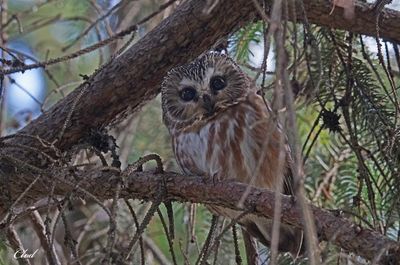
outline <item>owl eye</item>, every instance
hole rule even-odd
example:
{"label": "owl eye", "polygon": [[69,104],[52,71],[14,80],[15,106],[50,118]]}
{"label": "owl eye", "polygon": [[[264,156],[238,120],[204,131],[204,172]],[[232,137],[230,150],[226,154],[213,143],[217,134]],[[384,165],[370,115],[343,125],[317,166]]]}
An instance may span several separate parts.
{"label": "owl eye", "polygon": [[210,87],[213,91],[217,91],[221,90],[226,87],[226,81],[224,77],[220,76],[215,76],[211,78],[210,83]]}
{"label": "owl eye", "polygon": [[180,98],[185,101],[190,101],[196,98],[197,93],[195,89],[192,87],[184,87],[179,93]]}

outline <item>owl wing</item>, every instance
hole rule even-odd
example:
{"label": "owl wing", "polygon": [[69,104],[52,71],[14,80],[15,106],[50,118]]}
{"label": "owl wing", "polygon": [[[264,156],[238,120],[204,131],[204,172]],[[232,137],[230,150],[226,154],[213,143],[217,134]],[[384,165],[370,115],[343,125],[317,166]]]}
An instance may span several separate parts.
{"label": "owl wing", "polygon": [[[287,137],[284,133],[282,128],[278,121],[274,117],[271,109],[266,101],[264,101],[262,97],[256,93],[250,93],[245,103],[249,106],[247,112],[247,120],[245,126],[251,129],[250,133],[258,148],[261,148],[260,153],[255,159],[259,160],[262,165],[260,169],[261,177],[268,180],[269,184],[272,178],[274,184],[278,183],[278,178],[283,177],[283,187],[282,192],[287,195],[294,195],[293,188],[293,176],[291,166],[292,168],[293,161]],[[271,188],[276,190],[281,188],[274,186],[260,186],[264,188]]]}
{"label": "owl wing", "polygon": [[[279,183],[276,178],[283,177],[283,186],[282,192],[287,195],[294,195],[293,186],[293,181],[292,166],[293,162],[290,148],[288,144],[288,140],[279,123],[272,118],[272,111],[266,102],[258,94],[251,94],[247,101],[253,111],[248,113],[253,116],[246,125],[252,128],[252,133],[253,137],[258,144],[258,146],[262,146],[262,150],[265,155],[261,157],[263,165],[267,165],[261,171],[261,177],[268,180],[273,179],[275,184]],[[284,252],[289,252],[294,256],[305,253],[305,246],[304,242],[303,231],[285,224],[281,224],[279,236],[278,250]],[[270,246],[272,231],[272,221],[267,219],[254,217],[243,221],[243,225],[247,231],[265,245]],[[266,188],[281,189],[275,185]],[[280,169],[274,169],[275,165],[280,165]],[[251,124],[257,124],[252,126]]]}

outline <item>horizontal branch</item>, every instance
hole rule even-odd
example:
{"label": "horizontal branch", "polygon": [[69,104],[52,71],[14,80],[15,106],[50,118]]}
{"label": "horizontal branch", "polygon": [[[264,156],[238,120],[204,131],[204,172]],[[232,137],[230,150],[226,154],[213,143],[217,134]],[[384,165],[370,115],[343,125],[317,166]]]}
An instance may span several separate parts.
{"label": "horizontal branch", "polygon": [[[160,82],[168,70],[177,65],[183,64],[193,59],[208,49],[221,38],[227,36],[240,26],[253,20],[257,15],[252,1],[239,0],[235,1],[222,0],[208,12],[204,12],[208,1],[189,0],[183,2],[174,13],[125,52],[95,74],[92,78],[23,129],[21,133],[35,137],[18,137],[7,139],[7,146],[2,146],[0,151],[2,158],[0,166],[2,198],[0,202],[0,213],[4,214],[17,199],[22,203],[28,203],[45,196],[43,189],[51,186],[51,178],[46,175],[40,177],[36,174],[23,174],[19,167],[26,167],[30,164],[37,168],[45,169],[49,161],[45,156],[36,154],[33,148],[42,148],[43,142],[39,138],[54,143],[61,153],[68,150],[85,138],[91,130],[103,127],[139,110],[146,102],[154,98],[159,92]],[[392,242],[377,234],[368,230],[359,230],[349,223],[326,212],[313,207],[320,231],[324,237],[329,238],[345,249],[370,258],[374,255],[373,248],[384,249],[391,246]],[[297,20],[304,20],[306,16],[309,23],[352,31],[372,36],[376,35],[375,19],[376,15],[371,9],[371,5],[357,2],[354,19],[350,22],[345,21],[338,7],[330,16],[331,2],[326,0],[304,0],[305,17],[300,6],[295,7]],[[241,192],[244,187],[238,184],[230,184],[220,193],[222,186],[203,183],[198,179],[188,179],[175,175],[173,181],[169,177],[167,190],[170,197],[177,200],[210,203],[209,198],[213,198],[222,205],[233,208],[235,200],[227,200],[228,197]],[[148,185],[159,183],[160,176],[147,176],[143,174],[133,181],[129,178],[129,192],[125,189],[124,197],[131,197],[135,194],[142,199],[155,199],[154,189]],[[400,12],[385,10],[381,17],[379,28],[380,36],[400,43]],[[246,202],[250,204],[254,201],[256,205],[256,212],[260,214],[271,215],[273,195],[267,191],[255,190]],[[104,178],[96,179],[84,186],[89,190],[98,190],[94,193],[104,199],[103,191],[108,188],[108,194],[112,193],[114,187]],[[294,206],[290,206],[284,197],[283,221],[300,226],[300,215]],[[38,182],[19,199],[26,188],[34,182]],[[29,146],[32,151],[27,152],[16,146]],[[62,139],[58,139],[61,129],[65,127]],[[88,172],[89,176],[97,177],[97,173]],[[360,242],[353,239],[362,236]],[[235,192],[225,192],[232,188]],[[66,190],[61,189],[59,195]],[[185,190],[184,185],[191,189]],[[131,193],[137,188],[137,193]],[[339,228],[335,222],[340,222]],[[268,5],[273,1],[267,1]]]}
{"label": "horizontal branch", "polygon": [[[344,18],[343,13],[344,9],[336,6],[331,15],[330,12],[332,8],[332,1],[328,0],[304,0],[302,1],[296,1],[296,10],[298,17],[301,9],[301,3],[303,1],[307,19],[310,23],[335,29],[340,29],[356,33],[374,37],[378,36],[384,39],[400,44],[400,12],[392,9],[384,9],[379,15],[379,19],[377,22],[378,14],[375,10],[373,4],[369,4],[355,0],[355,6],[354,17],[350,20]],[[300,21],[305,19],[299,17]]]}
{"label": "horizontal branch", "polygon": [[[238,207],[241,196],[246,191],[247,185],[235,182],[215,182],[199,177],[189,177],[170,172],[157,174],[150,172],[133,172],[124,181],[124,186],[120,194],[121,198],[130,199],[139,199],[148,201],[169,200],[184,202],[190,202],[222,206],[237,210],[246,210],[265,217],[272,218],[274,213],[275,192],[254,187],[244,201],[243,208]],[[369,260],[379,260],[379,264],[400,264],[400,243],[391,240],[375,231],[364,228],[335,213],[310,205],[317,228],[317,232],[321,239],[329,241],[347,251],[352,252]],[[65,182],[57,184],[56,193],[62,195],[75,188],[75,179],[81,179],[80,184],[81,190],[74,190],[82,196],[89,196],[83,190],[89,191],[100,200],[110,199],[114,197],[117,184],[120,179],[113,172],[102,172],[95,170],[75,172],[73,178],[69,170],[57,170],[55,174],[58,180],[64,180],[69,181],[68,186]],[[281,195],[282,203],[282,222],[301,228],[302,224],[302,217],[301,210],[290,196]],[[43,186],[40,193],[43,194]]]}
{"label": "horizontal branch", "polygon": [[[68,150],[83,140],[94,129],[103,128],[111,123],[122,119],[127,115],[137,111],[147,102],[155,97],[159,92],[160,82],[168,70],[177,65],[183,64],[193,59],[206,50],[221,38],[231,33],[240,26],[254,19],[257,13],[252,1],[240,0],[236,1],[220,0],[216,6],[211,9],[206,6],[208,1],[189,0],[182,3],[171,15],[124,53],[99,71],[86,83],[76,89],[66,97],[23,129],[21,133],[44,139],[52,143],[62,152]],[[369,35],[376,35],[375,24],[376,14],[371,11],[373,5],[357,2],[355,14],[352,23],[346,22],[341,14],[342,9],[337,7],[330,16],[331,2],[326,0],[306,0],[296,2],[297,19],[305,19],[300,3],[304,2],[305,15],[309,22],[330,27],[349,30]],[[381,17],[380,30],[381,36],[400,42],[399,18],[400,12],[385,9]],[[18,149],[3,148],[0,152],[5,155],[45,169],[47,160],[38,158],[37,154],[28,154]],[[36,178],[32,175],[28,176],[24,175],[25,179],[15,175],[7,184],[11,192],[11,201],[19,196],[27,186]],[[24,145],[31,147],[40,147],[41,143],[35,139],[26,137],[16,137],[8,140],[9,146]],[[3,159],[0,168],[5,175],[11,175],[15,166],[9,159]],[[4,210],[4,200],[0,204],[0,215]],[[272,1],[266,1],[269,6]]]}

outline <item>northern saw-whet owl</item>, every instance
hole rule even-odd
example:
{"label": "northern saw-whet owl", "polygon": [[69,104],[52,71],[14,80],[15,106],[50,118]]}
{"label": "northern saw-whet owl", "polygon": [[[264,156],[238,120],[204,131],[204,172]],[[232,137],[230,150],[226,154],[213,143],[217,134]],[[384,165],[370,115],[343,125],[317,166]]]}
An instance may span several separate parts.
{"label": "northern saw-whet owl", "polygon": [[[161,91],[162,97],[163,120],[172,138],[173,149],[177,162],[185,174],[192,175],[198,175],[219,180],[228,179],[250,184],[256,187],[282,191],[287,194],[291,194],[291,172],[290,168],[291,158],[289,149],[282,131],[272,117],[272,113],[261,96],[257,94],[257,88],[251,80],[232,59],[226,55],[217,53],[207,53],[190,63],[171,70],[164,79]],[[267,246],[271,244],[272,223],[270,219],[249,214],[239,220],[239,224],[251,235]],[[282,252],[290,252],[293,256],[304,251],[303,239],[301,230],[282,224],[279,232],[278,250]],[[222,207],[208,206],[209,210],[215,214],[233,219],[238,216],[240,212]],[[283,189],[278,188],[278,183],[284,183]]]}

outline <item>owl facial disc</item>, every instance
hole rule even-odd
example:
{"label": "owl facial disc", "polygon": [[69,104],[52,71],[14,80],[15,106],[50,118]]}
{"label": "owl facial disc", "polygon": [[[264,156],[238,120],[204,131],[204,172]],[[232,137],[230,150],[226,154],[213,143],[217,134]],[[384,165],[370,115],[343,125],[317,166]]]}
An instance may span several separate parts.
{"label": "owl facial disc", "polygon": [[251,89],[251,83],[248,78],[234,61],[225,54],[209,53],[200,57],[188,64],[177,67],[171,70],[164,79],[161,91],[162,96],[163,118],[165,123],[170,129],[178,127],[183,127],[214,118],[231,106],[236,104],[245,99]]}

